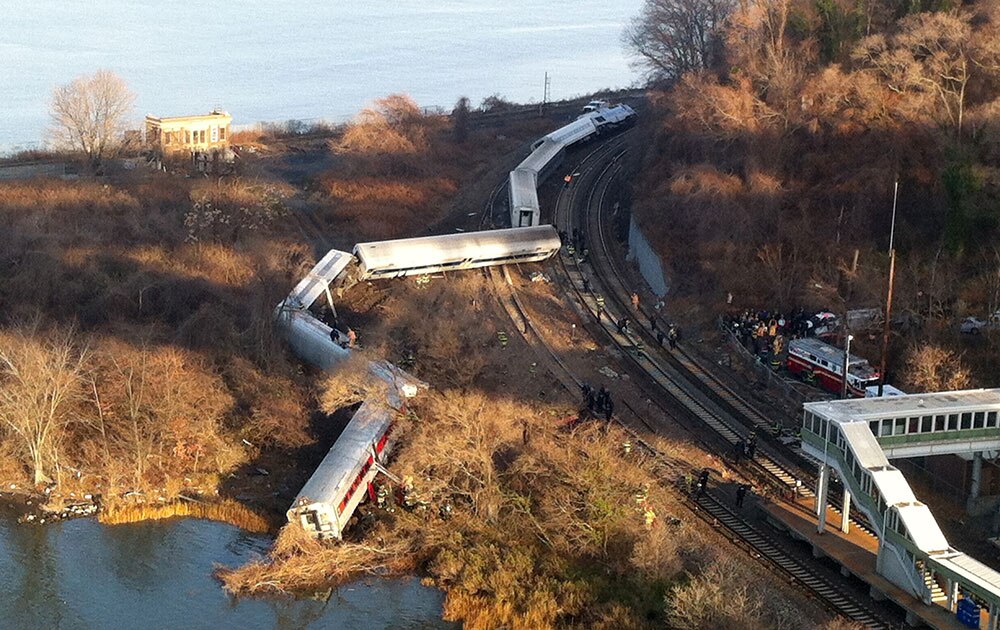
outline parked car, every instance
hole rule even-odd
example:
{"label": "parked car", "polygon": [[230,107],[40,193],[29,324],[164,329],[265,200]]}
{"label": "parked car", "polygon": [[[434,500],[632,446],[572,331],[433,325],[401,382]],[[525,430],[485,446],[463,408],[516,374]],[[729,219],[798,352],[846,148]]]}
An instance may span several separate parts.
{"label": "parked car", "polygon": [[977,335],[990,326],[989,322],[973,317],[967,317],[960,323],[960,331],[964,334]]}
{"label": "parked car", "polygon": [[598,111],[609,107],[609,102],[605,100],[593,100],[583,107],[583,112],[586,113]]}

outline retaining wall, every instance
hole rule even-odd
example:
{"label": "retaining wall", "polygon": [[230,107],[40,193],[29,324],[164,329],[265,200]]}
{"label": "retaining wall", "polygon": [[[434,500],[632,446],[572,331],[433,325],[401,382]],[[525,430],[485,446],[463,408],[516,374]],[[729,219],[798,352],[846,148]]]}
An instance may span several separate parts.
{"label": "retaining wall", "polygon": [[635,261],[643,277],[653,292],[660,297],[665,296],[669,288],[661,259],[648,242],[634,216],[630,217],[628,244],[628,261]]}

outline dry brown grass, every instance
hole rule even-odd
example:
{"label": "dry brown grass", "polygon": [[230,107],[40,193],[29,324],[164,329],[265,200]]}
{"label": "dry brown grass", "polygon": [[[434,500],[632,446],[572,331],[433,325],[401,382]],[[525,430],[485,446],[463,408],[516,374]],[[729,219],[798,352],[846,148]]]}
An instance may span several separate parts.
{"label": "dry brown grass", "polygon": [[132,523],[153,520],[160,520],[179,517],[191,517],[223,522],[239,527],[250,532],[266,533],[271,530],[270,521],[241,504],[231,500],[210,503],[186,501],[181,500],[163,504],[122,505],[101,510],[98,514],[99,522],[110,525]]}

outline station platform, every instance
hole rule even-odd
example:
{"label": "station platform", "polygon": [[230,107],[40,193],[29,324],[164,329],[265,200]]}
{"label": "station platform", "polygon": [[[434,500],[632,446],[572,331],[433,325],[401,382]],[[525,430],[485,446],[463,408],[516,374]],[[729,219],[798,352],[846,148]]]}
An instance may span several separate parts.
{"label": "station platform", "polygon": [[[792,537],[810,544],[815,557],[828,557],[840,565],[842,574],[855,576],[868,584],[875,599],[888,599],[907,611],[907,623],[913,626],[925,625],[935,629],[968,629],[959,623],[955,615],[942,606],[925,604],[904,590],[875,573],[878,539],[853,525],[846,534],[840,530],[841,514],[828,509],[826,529],[823,534],[818,534],[814,498],[800,498],[793,502],[761,502],[759,506],[767,520],[773,525],[788,532]],[[985,628],[986,616],[981,619],[981,628]]]}

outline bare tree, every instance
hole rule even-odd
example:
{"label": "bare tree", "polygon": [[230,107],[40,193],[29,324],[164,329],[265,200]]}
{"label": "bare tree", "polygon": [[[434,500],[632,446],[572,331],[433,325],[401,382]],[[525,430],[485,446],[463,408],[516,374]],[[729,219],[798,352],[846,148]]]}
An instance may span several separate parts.
{"label": "bare tree", "polygon": [[688,72],[711,67],[720,56],[719,30],[734,7],[730,0],[646,0],[643,10],[624,31],[624,41],[638,56],[654,78],[676,79]]}
{"label": "bare tree", "polygon": [[55,144],[60,147],[85,154],[91,163],[95,164],[117,152],[124,142],[124,136],[134,104],[135,96],[121,77],[108,70],[101,70],[92,75],[78,77],[68,84],[57,87],[53,92],[50,115],[52,124],[50,134]]}
{"label": "bare tree", "polygon": [[971,384],[971,376],[969,370],[962,365],[960,357],[951,351],[930,343],[924,343],[911,349],[906,362],[906,382],[912,390],[927,392],[967,389]]}
{"label": "bare tree", "polygon": [[890,36],[879,34],[864,39],[855,51],[854,58],[874,69],[888,89],[906,96],[904,101],[914,108],[914,114],[925,108],[932,117],[953,128],[960,137],[962,131],[967,88],[973,68],[971,54],[972,30],[968,15],[957,13],[922,13],[907,17],[899,22],[900,31]]}
{"label": "bare tree", "polygon": [[36,484],[49,481],[49,464],[59,461],[56,453],[59,441],[63,438],[67,426],[75,420],[73,405],[82,396],[83,384],[82,375],[86,352],[73,343],[73,329],[62,333],[40,331],[36,322],[4,334],[0,346],[0,424],[25,454]]}

